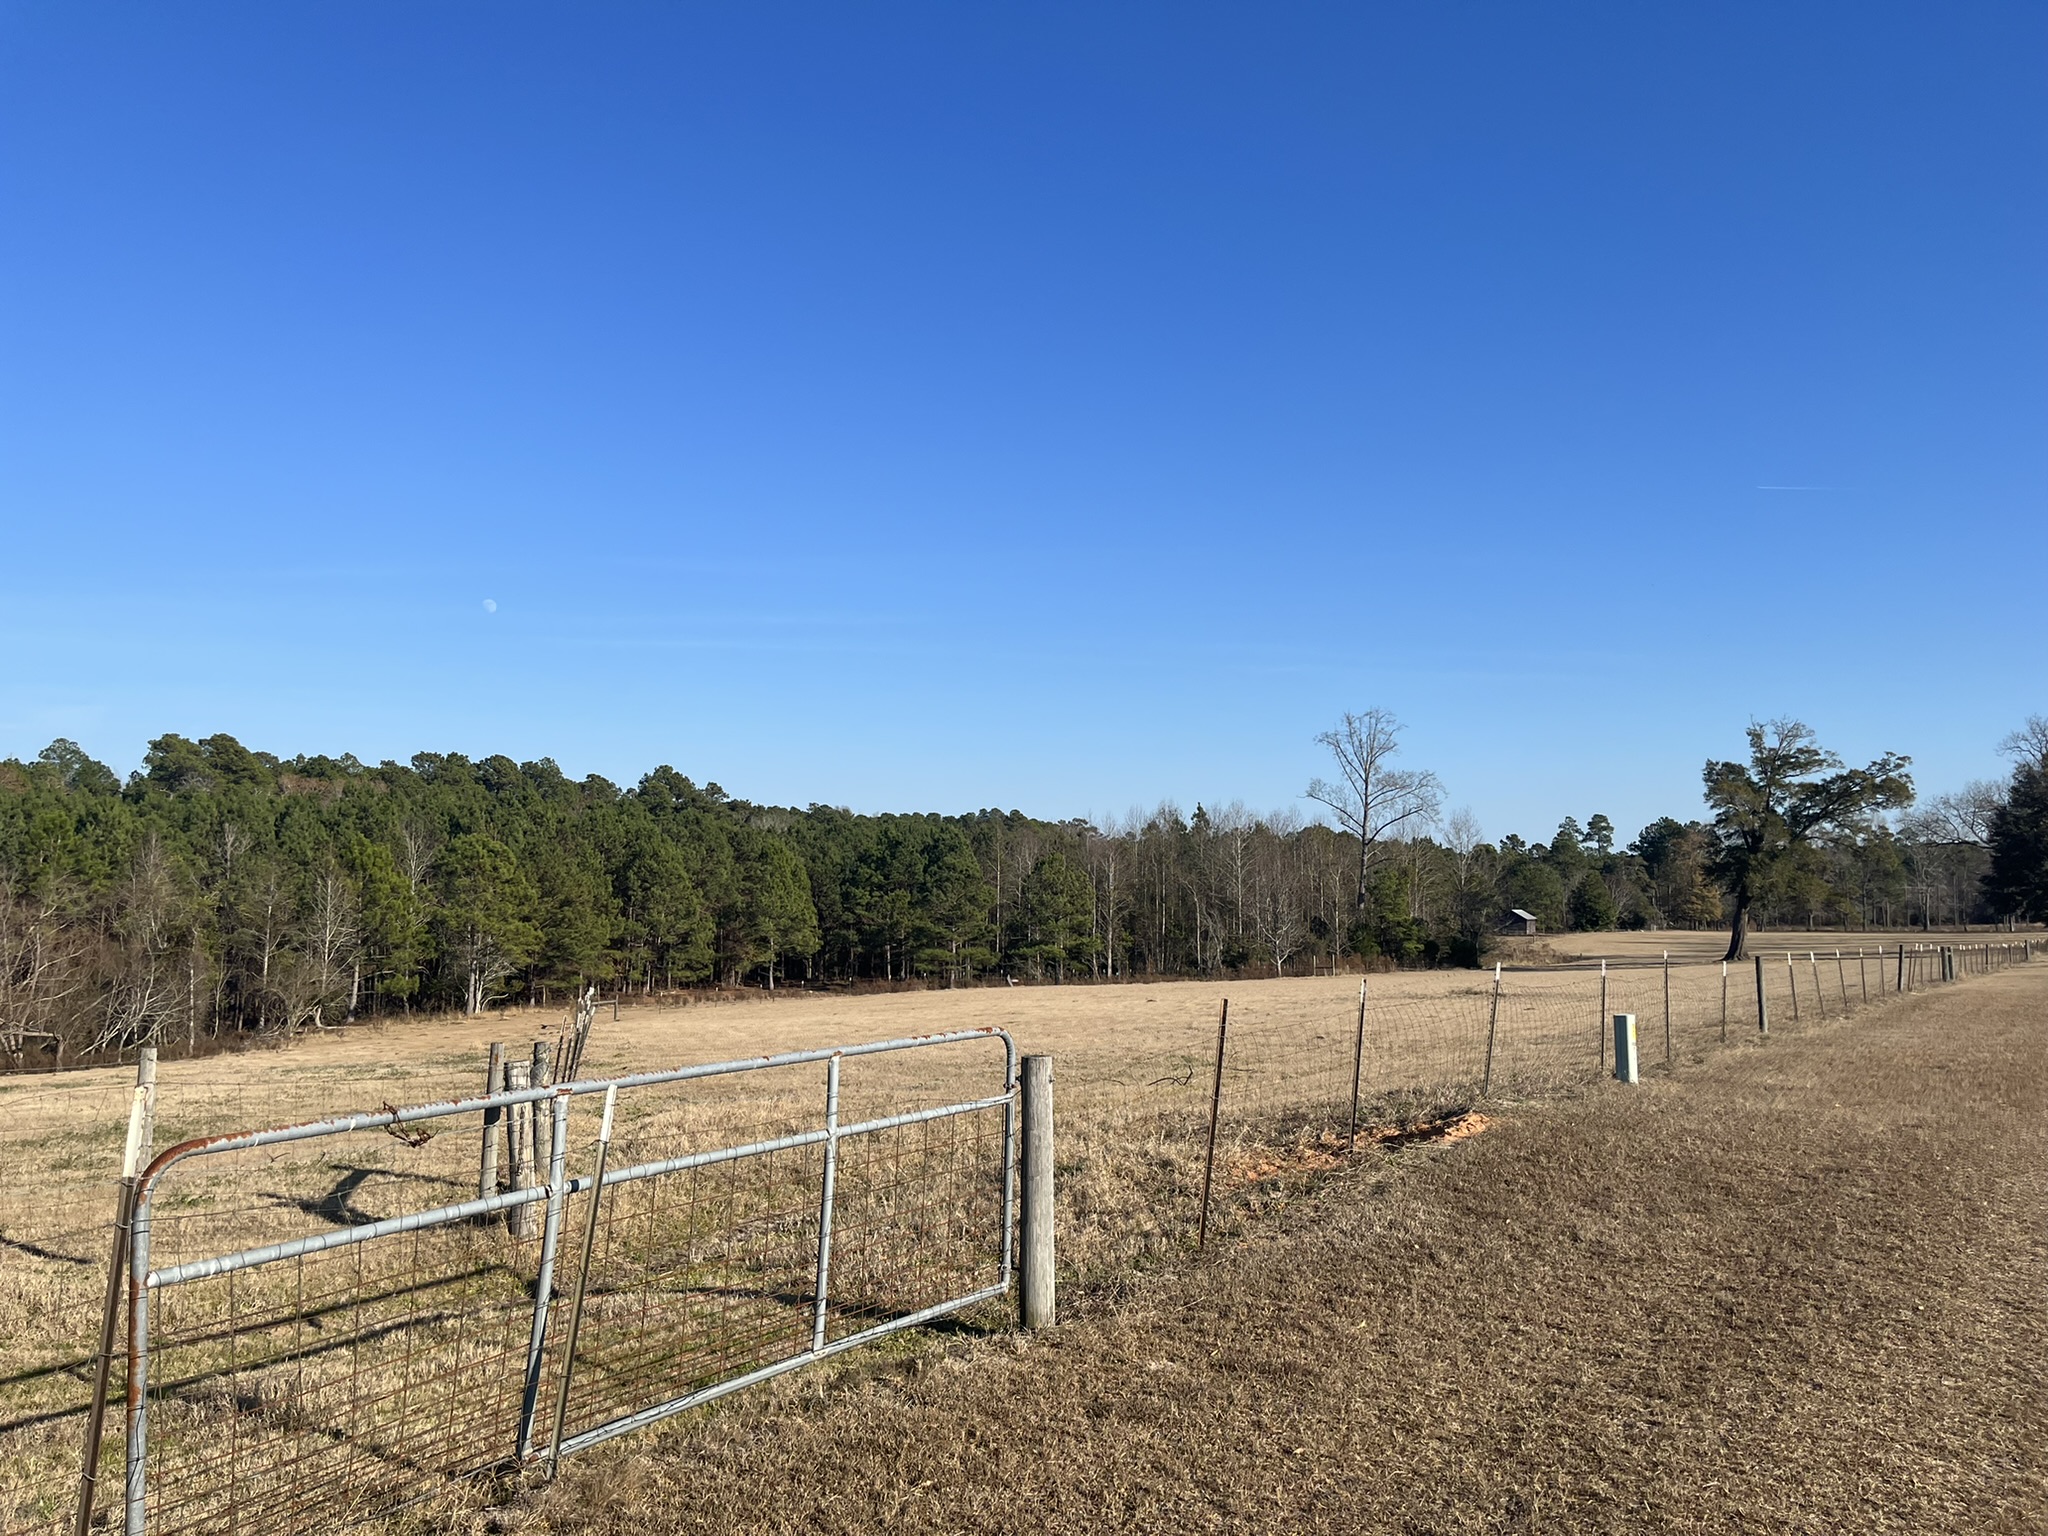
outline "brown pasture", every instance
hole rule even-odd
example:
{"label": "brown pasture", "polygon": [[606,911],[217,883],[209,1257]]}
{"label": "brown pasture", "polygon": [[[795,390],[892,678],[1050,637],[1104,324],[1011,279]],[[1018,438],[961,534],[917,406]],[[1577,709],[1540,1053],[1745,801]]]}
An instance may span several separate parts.
{"label": "brown pasture", "polygon": [[[1060,1111],[1062,1280],[1085,1309],[1124,1298],[1145,1272],[1181,1263],[1190,1243],[1219,1009],[1227,996],[1231,1018],[1217,1230],[1225,1244],[1248,1240],[1312,1178],[1345,1165],[1360,978],[1342,976],[1145,985],[980,988],[864,996],[784,994],[628,1007],[599,1015],[585,1076],[984,1026],[1007,1028],[1025,1051],[1053,1054]],[[67,1503],[100,1290],[129,1076],[113,1068],[54,1079],[0,1079],[0,1159],[17,1174],[0,1193],[0,1532],[53,1530]],[[1561,969],[1507,971],[1497,1005],[1490,973],[1442,972],[1372,976],[1360,1073],[1367,1147],[1401,1145],[1407,1131],[1469,1104],[1492,1036],[1495,1100],[1526,1103],[1597,1072],[1606,1046],[1598,977],[1581,962]],[[277,1050],[163,1065],[156,1147],[180,1138],[476,1093],[491,1040],[523,1049],[561,1026],[559,1014],[513,1009],[474,1020],[436,1019],[328,1032]],[[241,1247],[473,1194],[477,1147],[473,1129],[414,1148],[378,1136],[196,1167],[167,1189],[158,1239],[160,1262]],[[530,1283],[531,1242],[486,1264],[472,1239],[384,1279],[392,1336],[454,1349],[463,1361],[433,1411],[452,1421],[465,1403],[501,1400],[521,1348],[519,1286]],[[1712,935],[1597,935],[1614,959],[1606,1010],[1637,1012],[1646,1067],[1663,1064],[1664,970],[1641,960],[1673,949],[1671,1060],[1683,1068],[1716,1052],[1724,1022],[1737,1042],[1754,1032],[1753,993],[1742,975],[1725,992],[1717,963],[1677,963]],[[650,1158],[815,1122],[820,1086],[810,1069],[638,1100],[624,1110],[622,1152]],[[987,1050],[958,1048],[873,1060],[847,1075],[849,1116],[973,1096],[1000,1084]],[[1883,974],[1833,957],[1823,970],[1801,958],[1788,979],[1802,989],[1808,1025],[1858,1010]],[[211,1340],[227,1306],[292,1317],[293,1302],[245,1285],[238,1301],[186,1306],[189,1338]],[[271,1403],[257,1379],[255,1416],[286,1450],[318,1415],[301,1402]],[[179,1361],[192,1380],[249,1368],[195,1343]],[[214,1408],[199,1387],[177,1405],[203,1445]],[[570,1124],[570,1167],[586,1166],[593,1129],[583,1104]],[[637,1346],[621,1334],[611,1349],[627,1382]],[[871,1267],[913,1261],[917,1248],[866,1255]],[[779,1189],[753,1198],[796,1210],[802,1197]],[[214,1514],[195,1503],[187,1524],[201,1530]],[[795,1158],[792,1191],[816,1172]],[[790,1270],[790,1255],[779,1250],[760,1264]]]}

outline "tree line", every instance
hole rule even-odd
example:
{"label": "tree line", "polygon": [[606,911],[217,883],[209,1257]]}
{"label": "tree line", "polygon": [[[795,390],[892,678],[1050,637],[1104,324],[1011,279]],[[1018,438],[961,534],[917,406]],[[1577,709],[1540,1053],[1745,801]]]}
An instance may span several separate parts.
{"label": "tree line", "polygon": [[1891,819],[1912,797],[1902,758],[1844,771],[1793,721],[1752,728],[1750,761],[1707,765],[1708,819],[1659,818],[1624,848],[1608,816],[1567,817],[1546,841],[1486,840],[1468,812],[1444,816],[1435,775],[1398,766],[1399,725],[1372,710],[1319,737],[1338,773],[1308,790],[1330,819],[1173,803],[1104,823],[1038,820],[1014,811],[878,815],[757,805],[661,766],[628,788],[538,762],[422,753],[406,764],[253,752],[229,735],[159,737],[127,781],[62,739],[30,761],[0,761],[0,1065],[48,1065],[151,1044],[184,1049],[417,1010],[478,1012],[506,999],[543,1000],[588,986],[651,993],[707,984],[765,987],[1326,972],[1357,964],[1476,965],[1513,907],[1551,930],[1773,923],[1866,925],[2047,916],[2048,724],[2016,737],[2014,784],[1976,787]]}

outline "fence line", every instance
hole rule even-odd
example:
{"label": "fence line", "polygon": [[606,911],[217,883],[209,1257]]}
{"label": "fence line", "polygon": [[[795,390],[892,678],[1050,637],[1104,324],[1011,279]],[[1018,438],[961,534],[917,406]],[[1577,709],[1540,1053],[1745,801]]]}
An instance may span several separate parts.
{"label": "fence line", "polygon": [[[141,1455],[127,1458],[117,1433],[96,1468],[102,1505],[132,1474],[144,1477],[148,1530],[345,1528],[385,1507],[552,1451],[578,1449],[774,1371],[925,1319],[1008,1281],[1010,1210],[979,1218],[970,1193],[1006,1181],[1013,1142],[1006,1099],[972,1089],[971,1071],[925,1052],[861,1058],[828,1108],[813,1056],[722,1079],[716,1096],[685,1074],[617,1078],[618,1115],[598,1205],[596,1112],[555,1113],[597,1089],[538,1086],[463,1100],[460,1113],[372,1112],[316,1143],[254,1139],[156,1171],[143,1272],[150,1349]],[[1133,1260],[1197,1237],[1203,1172],[1215,1182],[1211,1236],[1232,1236],[1289,1177],[1463,1107],[1580,1085],[1606,1070],[1609,1015],[1639,1016],[1647,1070],[1667,1071],[1759,1032],[1846,1018],[1888,1000],[2031,960],[2030,942],[1764,951],[1760,968],[1664,961],[1437,977],[1428,996],[1372,981],[1325,1019],[1262,1018],[1258,998],[1234,1006],[1221,1055],[1214,1013],[1111,1039],[1062,1063],[1062,1272],[1085,1280],[1126,1274]],[[11,1085],[0,1110],[11,1133],[33,1132],[38,1180],[0,1191],[0,1357],[0,1534],[47,1536],[69,1529],[131,1090],[101,1077]],[[160,1141],[274,1117],[277,1087],[210,1075],[178,1078],[158,1107]],[[578,1347],[565,1359],[559,1325],[535,1318],[559,1297],[565,1318],[581,1298]],[[396,1064],[364,1070],[363,1092],[416,1082],[423,1072]],[[428,1066],[457,1090],[476,1065]],[[836,1160],[834,1209],[821,1209],[828,1151]],[[826,1304],[818,1269],[830,1222]]]}

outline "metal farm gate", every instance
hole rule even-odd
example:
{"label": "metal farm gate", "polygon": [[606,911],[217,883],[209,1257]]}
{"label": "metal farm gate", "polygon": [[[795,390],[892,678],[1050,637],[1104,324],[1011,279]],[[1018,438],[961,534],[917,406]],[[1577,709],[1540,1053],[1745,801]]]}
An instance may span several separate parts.
{"label": "metal farm gate", "polygon": [[181,1143],[158,1155],[138,1180],[130,1246],[125,1528],[128,1536],[335,1530],[437,1494],[462,1477],[536,1467],[778,1374],[1006,1293],[1011,1279],[1018,1061],[1010,1036],[989,1028],[537,1088]]}

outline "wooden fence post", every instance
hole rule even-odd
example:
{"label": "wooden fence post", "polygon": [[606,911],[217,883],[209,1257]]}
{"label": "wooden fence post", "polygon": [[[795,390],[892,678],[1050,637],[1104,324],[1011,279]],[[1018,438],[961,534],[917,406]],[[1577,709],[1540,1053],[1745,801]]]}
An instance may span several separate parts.
{"label": "wooden fence post", "polygon": [[1759,1034],[1768,1035],[1768,1017],[1766,989],[1763,958],[1760,954],[1754,957],[1755,979],[1755,986],[1758,1008]]}
{"label": "wooden fence post", "polygon": [[[537,1171],[551,1167],[551,1116],[538,1104],[533,1107],[530,1122],[533,1131],[534,1149],[534,1163]],[[548,1048],[545,1041],[533,1041],[529,1079],[531,1087],[553,1086],[549,1070]]]}
{"label": "wooden fence post", "polygon": [[1727,1043],[1728,1019],[1728,962],[1724,959],[1721,964],[1720,1031],[1721,1043]]}
{"label": "wooden fence post", "polygon": [[1029,1332],[1054,1326],[1057,1320],[1055,1250],[1055,1151],[1053,1101],[1053,1058],[1049,1055],[1023,1056],[1020,1086],[1022,1122],[1022,1186],[1020,1252],[1020,1295],[1022,1327]]}
{"label": "wooden fence post", "polygon": [[[503,1137],[503,1108],[488,1108],[484,1111],[479,1186],[479,1198],[487,1198],[497,1193],[500,1147]],[[505,1066],[503,1044],[495,1041],[489,1048],[485,1090],[487,1097],[503,1091]]]}
{"label": "wooden fence post", "polygon": [[[507,1132],[510,1187],[514,1192],[533,1188],[534,1170],[533,1104],[519,1103],[508,1107]],[[528,1203],[510,1208],[507,1213],[508,1230],[514,1238],[523,1239],[533,1235],[533,1205]],[[529,1064],[520,1060],[505,1063],[506,1091],[518,1091],[529,1087]]]}

